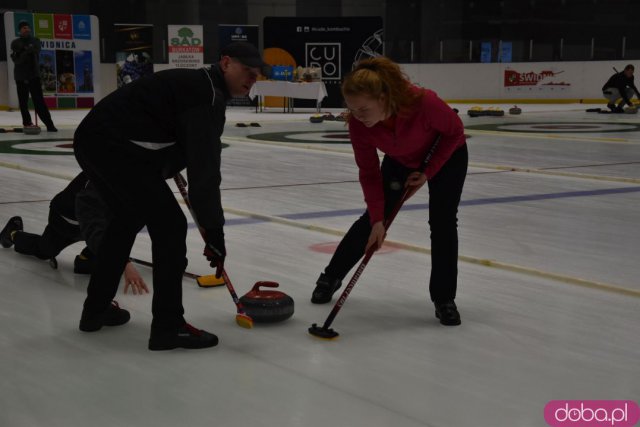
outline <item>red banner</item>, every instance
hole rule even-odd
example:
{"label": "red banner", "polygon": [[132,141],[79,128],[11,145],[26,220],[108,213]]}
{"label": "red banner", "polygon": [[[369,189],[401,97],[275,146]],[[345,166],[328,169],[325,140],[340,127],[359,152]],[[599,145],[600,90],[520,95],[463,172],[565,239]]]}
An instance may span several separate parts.
{"label": "red banner", "polygon": [[54,14],[54,38],[59,39],[73,39],[72,33],[73,29],[71,15]]}

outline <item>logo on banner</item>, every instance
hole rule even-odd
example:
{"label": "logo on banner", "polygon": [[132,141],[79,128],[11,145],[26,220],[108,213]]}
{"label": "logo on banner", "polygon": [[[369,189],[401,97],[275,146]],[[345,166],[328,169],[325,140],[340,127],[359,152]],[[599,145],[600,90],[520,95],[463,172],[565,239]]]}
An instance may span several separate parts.
{"label": "logo on banner", "polygon": [[53,39],[54,31],[53,19],[53,15],[49,14],[34,14],[35,34],[37,38],[44,39]]}
{"label": "logo on banner", "polygon": [[62,15],[54,14],[54,37],[61,39],[73,39],[72,34],[71,15]]}
{"label": "logo on banner", "polygon": [[73,32],[74,38],[79,39],[91,39],[91,31],[90,16],[86,15],[73,15]]}
{"label": "logo on banner", "polygon": [[235,33],[231,35],[231,39],[233,42],[240,41],[248,41],[248,34],[245,33],[242,27],[237,27],[234,32]]}
{"label": "logo on banner", "polygon": [[542,89],[553,90],[564,90],[572,85],[571,84],[557,79],[555,77],[565,72],[563,71],[543,70],[539,72],[531,71],[525,72],[521,72],[511,69],[506,69],[504,72],[504,86],[506,89],[527,87],[530,88],[534,87]]}
{"label": "logo on banner", "polygon": [[200,38],[194,37],[194,33],[189,27],[184,27],[179,29],[177,33],[178,37],[171,38],[170,43],[171,46],[190,47],[202,46],[202,41]]}
{"label": "logo on banner", "polygon": [[322,72],[322,76],[323,80],[341,80],[341,43],[306,43],[305,47],[306,67],[311,67],[320,68]]}

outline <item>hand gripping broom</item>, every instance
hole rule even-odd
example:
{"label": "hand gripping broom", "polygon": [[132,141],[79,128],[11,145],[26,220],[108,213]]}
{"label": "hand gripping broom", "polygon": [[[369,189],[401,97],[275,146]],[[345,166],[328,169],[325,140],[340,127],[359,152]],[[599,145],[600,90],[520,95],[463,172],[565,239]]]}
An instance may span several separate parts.
{"label": "hand gripping broom", "polygon": [[[225,284],[237,308],[236,323],[240,326],[249,329],[253,327],[253,321],[251,317],[246,314],[243,307],[227,274],[223,268],[222,271],[222,276],[224,279]],[[189,201],[187,189],[187,183],[184,177],[179,173],[174,176],[174,179],[183,198],[205,242],[205,245],[207,241],[205,231],[198,223],[195,214]]]}

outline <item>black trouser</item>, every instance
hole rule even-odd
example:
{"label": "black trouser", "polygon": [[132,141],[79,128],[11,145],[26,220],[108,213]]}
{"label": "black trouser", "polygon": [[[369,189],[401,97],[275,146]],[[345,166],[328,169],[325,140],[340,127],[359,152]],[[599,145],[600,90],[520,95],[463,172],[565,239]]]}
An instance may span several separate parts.
{"label": "black trouser", "polygon": [[32,123],[31,117],[28,106],[29,93],[31,93],[36,114],[41,118],[43,123],[49,128],[54,127],[54,125],[49,111],[45,103],[42,90],[40,78],[35,78],[27,81],[16,81],[19,103],[23,124],[24,126],[31,125]]}
{"label": "black trouser", "polygon": [[146,225],[152,242],[153,281],[152,328],[175,329],[184,323],[182,300],[182,276],[186,266],[186,242],[187,224],[186,219],[174,195],[162,176],[159,170],[133,152],[128,152],[124,145],[105,135],[83,133],[78,129],[74,141],[74,149],[77,160],[112,212],[113,218],[107,227],[95,260],[94,269],[88,286],[84,309],[89,315],[100,313],[106,309],[116,294],[119,282],[137,233]]}
{"label": "black trouser", "polygon": [[[432,302],[442,302],[454,299],[456,295],[457,279],[458,240],[457,231],[457,211],[466,175],[468,162],[468,153],[466,144],[455,152],[434,177],[428,181],[429,193],[429,223],[431,231],[431,272],[429,289]],[[369,214],[366,210],[363,215],[353,224],[338,246],[325,272],[330,278],[342,280],[364,254],[371,230]],[[405,181],[412,170],[385,156],[381,168],[383,179],[385,202],[385,217],[389,215],[402,195]]]}
{"label": "black trouser", "polygon": [[16,232],[13,239],[16,252],[28,255],[33,255],[40,259],[49,259],[55,257],[65,248],[81,240],[80,230],[78,226],[70,223],[54,211],[50,210],[49,215],[48,223],[42,235],[33,234],[21,231]]}

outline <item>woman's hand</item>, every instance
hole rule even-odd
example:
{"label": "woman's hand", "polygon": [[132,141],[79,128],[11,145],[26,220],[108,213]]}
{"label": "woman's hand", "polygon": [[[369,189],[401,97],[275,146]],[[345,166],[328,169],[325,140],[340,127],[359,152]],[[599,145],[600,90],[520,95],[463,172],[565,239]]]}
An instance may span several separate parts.
{"label": "woman's hand", "polygon": [[149,291],[146,284],[140,275],[131,262],[127,262],[124,272],[125,284],[124,293],[126,294],[129,288],[131,287],[132,293],[135,295],[147,293],[148,295]]}
{"label": "woman's hand", "polygon": [[383,222],[379,221],[374,224],[372,228],[366,248],[365,252],[367,252],[372,246],[375,247],[375,250],[379,250],[382,245],[386,236],[386,231]]}
{"label": "woman's hand", "polygon": [[406,198],[407,201],[411,197],[427,182],[427,178],[425,174],[421,172],[413,172],[409,175],[405,184],[405,188],[411,187]]}

